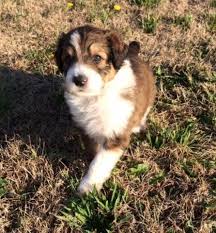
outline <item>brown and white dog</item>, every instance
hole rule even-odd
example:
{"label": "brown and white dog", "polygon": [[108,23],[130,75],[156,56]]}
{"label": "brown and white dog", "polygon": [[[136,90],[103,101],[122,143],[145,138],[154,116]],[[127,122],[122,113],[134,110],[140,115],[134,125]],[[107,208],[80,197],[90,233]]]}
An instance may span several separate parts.
{"label": "brown and white dog", "polygon": [[144,128],[147,116],[153,104],[155,96],[155,85],[153,75],[148,66],[141,61],[138,56],[139,50],[139,46],[138,42],[132,42],[128,45],[123,42],[119,35],[114,32],[93,27],[88,25],[73,29],[66,34],[63,34],[59,39],[55,55],[57,64],[59,69],[65,76],[65,98],[73,118],[79,127],[84,130],[85,134],[91,139],[95,146],[95,156],[87,173],[82,180],[78,188],[79,194],[84,194],[92,191],[94,187],[99,191],[103,184],[110,176],[112,170],[128,145],[130,140],[130,134],[138,132]]}

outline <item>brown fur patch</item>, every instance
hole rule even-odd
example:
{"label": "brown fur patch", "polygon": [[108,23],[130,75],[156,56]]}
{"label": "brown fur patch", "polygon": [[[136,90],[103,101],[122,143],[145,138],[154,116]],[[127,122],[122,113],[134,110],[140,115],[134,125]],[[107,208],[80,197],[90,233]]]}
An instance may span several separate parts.
{"label": "brown fur patch", "polygon": [[130,129],[135,126],[139,125],[141,119],[148,108],[152,106],[155,98],[156,91],[155,84],[155,80],[152,72],[149,66],[141,62],[138,57],[135,57],[130,59],[132,66],[131,66],[136,77],[136,87],[134,96],[135,110],[133,116],[132,116],[128,126],[129,128]]}
{"label": "brown fur patch", "polygon": [[110,54],[110,50],[107,45],[107,43],[98,43],[96,42],[91,45],[89,49],[90,55],[90,57],[92,57],[96,55],[98,55],[103,59],[97,64],[90,64],[91,66],[91,68],[95,69],[101,75],[103,80],[105,83],[113,79],[116,73],[116,71],[113,66],[112,63],[111,64],[109,60]]}
{"label": "brown fur patch", "polygon": [[104,146],[105,149],[110,150],[116,149],[119,148],[124,149],[128,146],[130,139],[129,135],[125,134],[118,136],[116,136],[113,138],[106,139],[103,146]]}
{"label": "brown fur patch", "polygon": [[134,103],[134,108],[135,106],[134,112],[130,118],[127,127],[121,135],[117,135],[113,138],[109,139],[106,139],[105,143],[105,147],[110,149],[118,147],[121,148],[126,148],[129,144],[130,140],[130,136],[133,128],[139,126],[142,119],[144,115],[148,108],[152,106],[154,101],[156,92],[155,81],[153,74],[151,70],[148,65],[141,62],[136,53],[135,56],[130,56],[131,66],[135,75],[136,84],[135,88],[122,95],[122,97],[127,99]]}
{"label": "brown fur patch", "polygon": [[102,60],[107,60],[108,58],[109,50],[106,44],[100,43],[93,43],[90,47],[89,49],[90,53],[91,56],[98,55],[99,55],[104,59]]}
{"label": "brown fur patch", "polygon": [[110,32],[112,33],[109,33],[108,38],[110,45],[112,53],[112,58],[114,67],[117,69],[119,69],[121,66],[123,62],[127,55],[128,50],[128,46],[126,45],[118,34],[114,32]]}
{"label": "brown fur patch", "polygon": [[107,73],[106,74],[102,76],[103,80],[105,83],[111,81],[113,78],[114,80],[115,74],[116,76],[116,71],[113,66],[112,64],[111,64]]}

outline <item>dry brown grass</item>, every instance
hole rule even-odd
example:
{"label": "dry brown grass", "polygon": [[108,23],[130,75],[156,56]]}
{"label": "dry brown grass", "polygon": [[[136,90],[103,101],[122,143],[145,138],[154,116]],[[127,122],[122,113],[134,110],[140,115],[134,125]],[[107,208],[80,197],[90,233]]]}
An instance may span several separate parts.
{"label": "dry brown grass", "polygon": [[[215,1],[187,0],[160,0],[158,5],[151,8],[136,5],[134,1],[90,1],[77,0],[73,9],[67,10],[67,1],[0,0],[0,80],[0,228],[0,232],[38,232],[42,233],[83,232],[109,232],[190,233],[212,233],[216,231],[216,211],[215,207],[216,195],[216,67]],[[73,194],[78,181],[84,172],[89,159],[85,154],[79,133],[71,124],[69,113],[63,99],[62,78],[56,75],[57,69],[54,63],[53,54],[56,41],[60,33],[78,25],[90,23],[100,27],[115,28],[123,34],[126,41],[137,39],[141,42],[142,54],[143,59],[151,64],[157,77],[158,95],[155,107],[150,116],[148,129],[145,135],[134,136],[130,146],[103,191],[104,196],[96,194],[84,200],[84,203]],[[117,3],[122,7],[121,12],[115,12],[112,6]],[[86,215],[81,212],[86,210],[89,205],[92,212]],[[156,24],[146,22],[146,18],[155,19]],[[127,190],[127,197],[123,198],[122,189]],[[107,201],[108,207],[103,207],[97,198],[103,203]],[[145,33],[147,27],[151,27],[152,33]],[[111,201],[113,193],[116,205]],[[118,185],[115,193],[113,185]],[[76,216],[81,216],[82,220]]]}

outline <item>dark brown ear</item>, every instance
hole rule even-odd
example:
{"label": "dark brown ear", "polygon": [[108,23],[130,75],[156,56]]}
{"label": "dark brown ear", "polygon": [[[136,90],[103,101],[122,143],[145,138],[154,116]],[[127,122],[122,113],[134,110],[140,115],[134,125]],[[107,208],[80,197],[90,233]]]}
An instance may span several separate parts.
{"label": "dark brown ear", "polygon": [[121,66],[123,62],[127,55],[128,46],[125,44],[118,34],[114,33],[115,32],[110,32],[107,37],[109,44],[109,45],[111,49],[111,59],[114,66],[114,68],[119,69]]}
{"label": "dark brown ear", "polygon": [[65,46],[66,40],[66,34],[64,33],[62,33],[59,38],[57,43],[57,47],[55,53],[55,60],[57,65],[60,72],[63,73],[64,71],[64,64],[63,60],[64,54],[64,49],[66,45]]}
{"label": "dark brown ear", "polygon": [[135,41],[133,41],[129,43],[128,54],[128,56],[137,56],[139,54],[140,50],[140,46],[139,42]]}

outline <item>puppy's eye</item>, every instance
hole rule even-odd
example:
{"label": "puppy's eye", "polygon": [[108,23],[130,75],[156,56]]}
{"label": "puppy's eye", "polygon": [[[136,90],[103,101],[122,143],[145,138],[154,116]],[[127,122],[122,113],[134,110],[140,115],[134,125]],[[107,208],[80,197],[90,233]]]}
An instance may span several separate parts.
{"label": "puppy's eye", "polygon": [[101,62],[102,58],[100,55],[94,55],[92,59],[95,64],[99,64]]}

